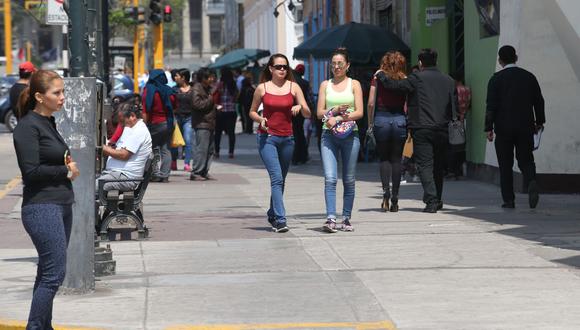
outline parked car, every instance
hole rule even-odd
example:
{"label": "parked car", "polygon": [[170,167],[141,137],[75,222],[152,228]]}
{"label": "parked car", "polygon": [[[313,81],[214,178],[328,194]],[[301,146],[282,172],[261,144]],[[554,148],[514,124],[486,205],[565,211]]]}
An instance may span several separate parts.
{"label": "parked car", "polygon": [[10,89],[15,82],[18,81],[19,77],[18,75],[9,75],[1,77],[0,78],[0,97],[4,96],[9,94]]}
{"label": "parked car", "polygon": [[133,96],[134,91],[133,80],[128,75],[122,74],[114,74],[112,84],[112,88],[110,96],[114,104],[123,102]]}
{"label": "parked car", "polygon": [[4,123],[11,133],[17,125],[18,121],[16,116],[12,110],[10,105],[9,94],[7,93],[0,97],[0,122]]}

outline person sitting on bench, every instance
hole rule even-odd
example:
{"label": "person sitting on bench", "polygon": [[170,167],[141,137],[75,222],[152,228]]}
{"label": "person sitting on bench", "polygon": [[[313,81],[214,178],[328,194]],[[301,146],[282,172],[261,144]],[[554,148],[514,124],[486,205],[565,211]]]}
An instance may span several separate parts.
{"label": "person sitting on bench", "polygon": [[[98,188],[99,180],[117,180],[138,179],[142,177],[144,173],[146,163],[152,152],[152,143],[151,136],[147,127],[141,118],[141,111],[138,106],[129,105],[121,109],[124,121],[125,127],[121,136],[114,147],[107,145],[103,146],[103,156],[108,158],[105,169],[100,177],[96,179],[97,192]],[[108,182],[104,184],[104,191],[116,190],[123,191],[131,191],[137,188],[139,181],[120,181],[118,182]]]}

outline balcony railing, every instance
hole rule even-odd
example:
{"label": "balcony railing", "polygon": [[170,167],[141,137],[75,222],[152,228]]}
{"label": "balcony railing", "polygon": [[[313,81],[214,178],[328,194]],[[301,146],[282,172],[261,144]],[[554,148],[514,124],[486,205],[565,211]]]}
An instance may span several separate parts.
{"label": "balcony railing", "polygon": [[207,15],[212,16],[226,15],[225,14],[225,5],[224,0],[206,0],[206,11]]}

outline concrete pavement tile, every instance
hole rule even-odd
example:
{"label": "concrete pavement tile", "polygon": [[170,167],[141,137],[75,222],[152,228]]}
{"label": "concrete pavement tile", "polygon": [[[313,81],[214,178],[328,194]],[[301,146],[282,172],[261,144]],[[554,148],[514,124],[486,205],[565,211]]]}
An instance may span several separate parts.
{"label": "concrete pavement tile", "polygon": [[552,264],[523,250],[516,244],[510,242],[495,234],[456,234],[383,236],[352,237],[342,236],[330,236],[326,239],[351,269],[412,268],[455,267],[557,267]]}
{"label": "concrete pavement tile", "polygon": [[580,314],[576,312],[580,307],[580,290],[577,277],[561,269],[434,269],[405,271],[406,270],[358,272],[358,276],[375,295],[401,330],[414,329],[419,330],[444,329],[449,330],[470,329],[580,329]]}
{"label": "concrete pavement tile", "polygon": [[274,240],[261,242],[261,240],[247,240],[247,242],[223,241],[219,248],[210,248],[180,249],[174,253],[158,253],[154,250],[146,251],[144,257],[147,271],[154,273],[223,273],[273,271],[310,271],[319,270],[319,268],[302,249],[300,245],[294,240]]}
{"label": "concrete pavement tile", "polygon": [[[152,278],[152,287],[149,291],[148,325],[158,328],[170,320],[182,320],[182,324],[275,323],[324,322],[353,321],[366,321],[358,317],[372,317],[371,321],[382,320],[386,316],[373,297],[364,286],[356,288],[367,292],[358,292],[371,300],[364,304],[358,305],[349,300],[348,289],[342,289],[342,283],[334,283],[325,273],[282,272],[284,273],[253,274],[203,275],[177,276],[165,276]],[[181,300],[180,308],[173,308],[172,303],[178,296]],[[374,304],[375,308],[367,309]]]}
{"label": "concrete pavement tile", "polygon": [[304,251],[324,270],[344,270],[349,268],[345,263],[336,253],[328,242],[328,241],[324,239],[319,237],[311,238],[302,237],[301,240]]}

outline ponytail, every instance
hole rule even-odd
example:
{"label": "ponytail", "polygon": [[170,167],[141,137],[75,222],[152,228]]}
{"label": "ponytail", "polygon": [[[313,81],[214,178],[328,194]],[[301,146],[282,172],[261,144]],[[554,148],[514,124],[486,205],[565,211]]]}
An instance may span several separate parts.
{"label": "ponytail", "polygon": [[17,105],[16,114],[16,115],[19,119],[23,117],[31,110],[33,110],[36,105],[36,99],[30,95],[30,86],[27,86],[20,94]]}

